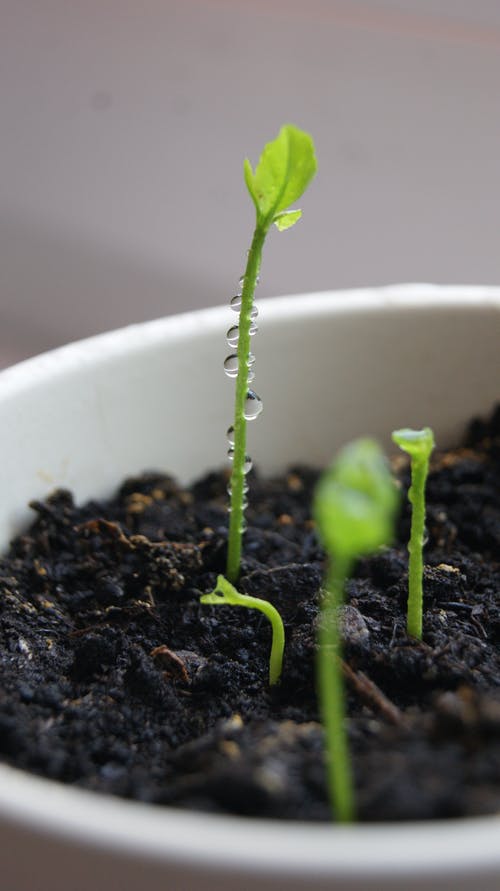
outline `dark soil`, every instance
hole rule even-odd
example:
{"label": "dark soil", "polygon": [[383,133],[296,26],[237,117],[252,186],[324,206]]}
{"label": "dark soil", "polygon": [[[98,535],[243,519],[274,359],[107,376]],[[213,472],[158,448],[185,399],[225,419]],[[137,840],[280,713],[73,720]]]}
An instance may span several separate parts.
{"label": "dark soil", "polygon": [[[261,614],[249,609],[200,606],[199,595],[213,588],[218,574],[223,572],[226,542],[226,475],[213,473],[186,490],[164,475],[150,474],[125,482],[113,500],[76,507],[69,492],[59,491],[32,506],[37,516],[29,531],[15,540],[0,566],[0,754],[10,765],[89,789],[177,807],[290,819],[329,819],[314,677],[315,631],[323,563],[309,509],[316,473],[295,467],[283,479],[252,479],[240,590],[272,600],[283,616],[287,636],[283,681],[275,690],[267,686],[270,627]],[[428,542],[426,547],[424,641],[415,642],[405,632],[409,511],[405,501],[395,546],[361,562],[349,586],[342,618],[345,673],[359,818],[365,820],[441,818],[500,812],[500,412],[488,424],[474,423],[464,448],[435,456],[428,484]],[[403,489],[408,485],[407,464],[397,461]]]}

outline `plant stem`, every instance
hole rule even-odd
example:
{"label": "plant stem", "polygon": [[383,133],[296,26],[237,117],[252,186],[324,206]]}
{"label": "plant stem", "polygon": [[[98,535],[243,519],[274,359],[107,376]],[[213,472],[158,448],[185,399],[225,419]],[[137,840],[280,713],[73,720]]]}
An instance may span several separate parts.
{"label": "plant stem", "polygon": [[345,581],[349,577],[352,560],[344,557],[329,565],[327,575],[319,626],[318,669],[319,698],[321,715],[325,734],[328,790],[334,819],[343,823],[353,822],[355,815],[352,774],[346,730],[345,703],[345,693],[341,665],[341,637],[339,627],[339,609],[343,605]]}
{"label": "plant stem", "polygon": [[260,268],[262,249],[267,230],[257,224],[248,256],[242,290],[242,300],[239,319],[239,332],[237,353],[238,357],[238,373],[236,383],[234,421],[234,448],[233,467],[231,477],[231,494],[230,503],[231,509],[229,527],[226,575],[230,582],[235,583],[238,579],[240,569],[242,540],[244,489],[245,474],[244,469],[246,453],[246,428],[247,422],[244,416],[244,409],[248,388],[248,358],[250,350],[250,330],[251,322],[250,313],[252,308],[256,283]]}
{"label": "plant stem", "polygon": [[407,630],[408,634],[418,639],[422,639],[423,589],[423,542],[425,530],[425,487],[428,470],[428,460],[420,460],[413,458],[411,462],[411,485],[408,495],[412,508],[410,540],[408,545],[409,559],[409,580],[407,610]]}

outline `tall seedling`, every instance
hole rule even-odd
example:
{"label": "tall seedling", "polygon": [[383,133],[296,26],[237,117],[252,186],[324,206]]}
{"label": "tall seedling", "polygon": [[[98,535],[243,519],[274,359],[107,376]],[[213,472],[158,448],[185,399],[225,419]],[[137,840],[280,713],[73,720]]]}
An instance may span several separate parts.
{"label": "tall seedling", "polygon": [[284,125],[275,140],[266,145],[254,172],[249,161],[244,161],[244,176],[247,187],[256,209],[256,223],[245,272],[240,280],[241,290],[231,301],[231,306],[239,312],[239,324],[230,328],[227,334],[228,345],[238,350],[225,358],[224,367],[229,377],[236,377],[234,420],[227,433],[230,446],[228,454],[233,463],[229,488],[230,500],[230,516],[226,573],[228,581],[235,583],[239,577],[244,523],[245,496],[247,489],[245,477],[252,465],[246,450],[246,422],[256,418],[262,409],[262,401],[249,386],[254,374],[251,369],[254,359],[250,352],[250,339],[257,330],[255,320],[254,293],[259,274],[263,245],[269,229],[273,223],[281,231],[293,226],[301,216],[301,210],[290,210],[290,205],[301,196],[315,174],[317,165],[312,137],[292,125]]}

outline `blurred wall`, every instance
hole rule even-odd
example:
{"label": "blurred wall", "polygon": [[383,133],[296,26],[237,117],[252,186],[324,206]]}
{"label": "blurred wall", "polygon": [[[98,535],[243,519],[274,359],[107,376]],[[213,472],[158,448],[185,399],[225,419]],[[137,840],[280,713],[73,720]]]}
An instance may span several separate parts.
{"label": "blurred wall", "polygon": [[272,233],[265,252],[260,296],[409,280],[492,283],[500,281],[499,173],[500,169],[500,3],[489,0],[201,0],[0,0],[0,363],[4,364],[68,340],[142,319],[221,302],[230,298],[242,269],[254,219],[242,178],[242,160],[247,154],[253,162],[283,121],[295,122],[314,134],[321,171],[302,203],[305,219],[289,233]]}

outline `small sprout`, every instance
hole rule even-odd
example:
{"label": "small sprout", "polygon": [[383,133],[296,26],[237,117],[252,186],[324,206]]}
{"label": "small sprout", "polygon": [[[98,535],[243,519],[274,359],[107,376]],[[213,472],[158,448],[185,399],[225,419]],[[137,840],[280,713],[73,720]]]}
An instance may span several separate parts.
{"label": "small sprout", "polygon": [[281,677],[285,640],[285,636],[283,622],[279,613],[273,605],[265,600],[248,595],[240,594],[233,585],[219,574],[215,589],[211,592],[201,596],[199,601],[203,604],[241,606],[260,610],[270,621],[272,629],[272,642],[269,663],[269,685],[275,685]]}
{"label": "small sprout", "polygon": [[325,735],[328,787],[332,811],[338,822],[351,822],[355,815],[352,775],[345,725],[345,697],[341,667],[341,640],[339,628],[339,611],[344,602],[345,585],[355,562],[361,556],[369,554],[392,540],[398,494],[383,455],[377,443],[370,439],[359,439],[346,446],[320,480],[316,488],[313,508],[320,538],[328,556],[328,564],[320,616],[318,643],[318,694]]}
{"label": "small sprout", "polygon": [[[250,340],[256,329],[255,321],[254,294],[259,275],[263,245],[268,231],[273,223],[282,231],[294,225],[301,216],[301,210],[289,210],[290,205],[302,195],[316,172],[316,161],[312,137],[292,125],[284,125],[276,139],[265,146],[254,172],[248,159],[244,163],[244,176],[247,187],[256,209],[256,223],[245,272],[241,279],[242,291],[230,302],[233,308],[239,309],[239,324],[231,329],[233,336],[227,340],[233,348],[237,345],[237,353],[232,355],[226,374],[236,378],[235,405],[233,427],[233,444],[230,451],[230,457],[233,463],[230,486],[231,490],[230,517],[226,574],[231,582],[237,582],[240,568],[243,526],[245,473],[250,463],[246,450],[246,422],[253,419],[262,411],[262,403],[259,397],[248,389],[250,365]],[[253,379],[253,369],[250,374]]]}
{"label": "small sprout", "polygon": [[427,427],[420,430],[402,429],[392,432],[392,440],[411,457],[411,485],[408,494],[412,507],[411,529],[408,547],[409,555],[409,572],[407,614],[407,634],[422,640],[423,592],[423,549],[425,530],[425,489],[429,466],[429,458],[435,444],[432,428]]}

